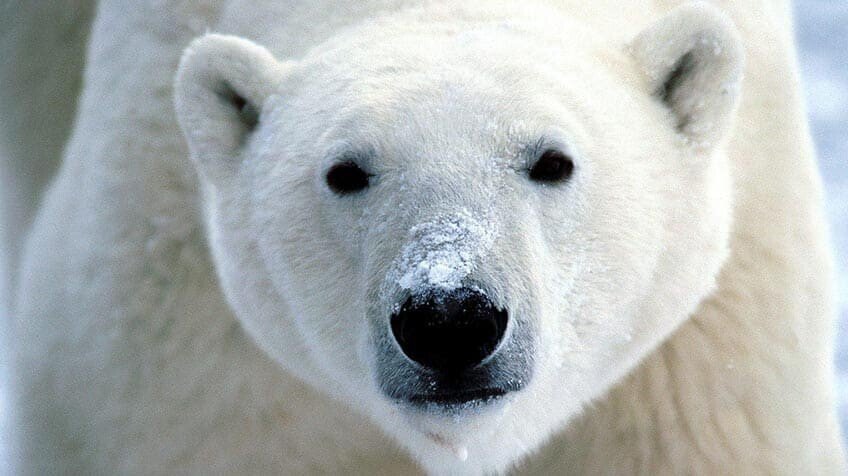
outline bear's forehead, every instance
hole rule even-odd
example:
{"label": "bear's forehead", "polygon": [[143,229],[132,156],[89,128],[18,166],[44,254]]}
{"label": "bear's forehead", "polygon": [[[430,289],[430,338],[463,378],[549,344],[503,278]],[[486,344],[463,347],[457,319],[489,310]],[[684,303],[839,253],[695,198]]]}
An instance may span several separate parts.
{"label": "bear's forehead", "polygon": [[570,127],[562,115],[542,104],[529,101],[519,107],[481,96],[479,101],[471,100],[459,93],[441,91],[428,98],[419,95],[416,101],[374,100],[347,107],[335,114],[322,133],[322,147],[329,149],[326,155],[333,155],[350,148],[361,157],[372,155],[382,157],[381,161],[397,161],[420,160],[422,156],[449,158],[465,161],[488,157],[516,158],[546,144],[568,144],[580,125]]}
{"label": "bear's forehead", "polygon": [[[507,37],[503,43],[510,47],[493,51],[485,45],[497,41],[463,41],[460,35],[451,35],[441,44],[415,44],[414,39],[398,46],[393,39],[381,39],[386,44],[367,50],[360,49],[351,44],[309,56],[300,62],[293,75],[290,91],[308,98],[303,104],[320,104],[335,115],[355,116],[356,111],[368,111],[367,118],[431,114],[436,121],[441,113],[462,110],[467,117],[477,115],[488,120],[507,114],[527,120],[542,113],[550,103],[564,99],[572,105],[582,103],[591,109],[599,95],[620,94],[633,85],[625,85],[620,79],[633,76],[621,50],[606,47],[601,56],[579,51],[548,53],[545,45],[531,45],[524,49]],[[504,34],[496,30],[492,35]]]}
{"label": "bear's forehead", "polygon": [[[543,64],[556,67],[569,66],[573,69],[580,69],[582,64],[598,66],[598,49],[617,49],[618,43],[598,34],[584,24],[558,14],[539,15],[528,12],[526,8],[504,11],[493,6],[469,16],[455,5],[440,18],[433,20],[431,11],[419,19],[414,12],[397,12],[375,21],[349,27],[309,51],[300,63],[313,72],[330,72],[337,77],[361,78],[421,73],[430,78],[442,68],[452,71],[467,69],[483,75],[509,80],[518,79],[520,71],[531,71]],[[603,63],[610,61],[605,53]]]}
{"label": "bear's forehead", "polygon": [[596,142],[615,135],[608,119],[613,114],[623,119],[614,123],[639,128],[644,122],[644,103],[633,99],[640,94],[638,81],[633,81],[623,47],[572,38],[568,48],[535,40],[515,40],[514,31],[529,28],[522,18],[472,23],[425,33],[410,24],[378,36],[367,28],[355,29],[339,36],[342,40],[322,45],[298,62],[290,79],[284,83],[280,108],[290,120],[281,135],[287,143],[316,152],[312,156],[330,156],[341,142],[352,149],[381,157],[381,161],[407,162],[424,156],[463,159],[474,157],[518,157],[521,150],[552,134],[580,150],[581,143]]}

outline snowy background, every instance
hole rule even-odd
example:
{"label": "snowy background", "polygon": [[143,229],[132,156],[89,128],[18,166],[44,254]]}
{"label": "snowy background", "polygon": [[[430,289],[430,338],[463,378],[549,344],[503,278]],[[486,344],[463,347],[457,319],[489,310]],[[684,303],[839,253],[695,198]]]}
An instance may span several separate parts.
{"label": "snowy background", "polygon": [[840,306],[836,358],[839,410],[844,432],[848,436],[848,0],[798,0],[796,4],[796,20],[800,59],[813,135],[818,148],[820,167],[825,183],[832,234],[836,250],[840,281],[838,293]]}
{"label": "snowy background", "polygon": [[[840,417],[848,435],[848,0],[796,0],[796,19],[800,58],[813,134],[819,151],[821,171],[825,181],[833,236],[836,249],[841,280],[839,290],[840,314],[836,361]],[[0,475],[9,474],[9,449],[5,442],[9,424],[10,412],[4,392],[8,387],[8,357],[0,351]],[[5,349],[8,336],[4,331],[8,320],[0,317],[0,350]],[[0,279],[0,298],[7,295],[4,283]],[[0,252],[0,269],[4,269],[2,262],[3,256]],[[0,314],[5,309],[0,304]]]}

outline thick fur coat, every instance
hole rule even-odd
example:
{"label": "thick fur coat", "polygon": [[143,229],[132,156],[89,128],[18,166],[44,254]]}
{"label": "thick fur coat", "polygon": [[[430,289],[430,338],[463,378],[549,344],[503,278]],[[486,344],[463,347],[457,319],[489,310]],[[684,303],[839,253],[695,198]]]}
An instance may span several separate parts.
{"label": "thick fur coat", "polygon": [[[57,173],[46,193],[20,259],[13,316],[16,360],[17,456],[25,474],[321,473],[544,474],[840,474],[845,470],[832,388],[833,280],[816,165],[800,99],[788,1],[775,0],[684,2],[670,0],[497,2],[157,0],[102,0],[89,28],[75,27],[62,47],[75,56],[89,37],[81,88],[72,129]],[[533,368],[518,390],[493,403],[446,413],[411,410],[386,396],[421,379],[392,342],[387,321],[403,298],[425,286],[448,289],[471,280],[512,318],[503,353]],[[568,183],[540,185],[527,177],[539,151],[566,151],[576,167]],[[42,140],[22,126],[12,164],[58,154],[67,116]],[[368,190],[340,197],[326,186],[326,173],[341,160],[354,161],[371,175]],[[33,81],[5,100],[36,122],[53,112],[22,107]],[[23,25],[45,13],[21,8]],[[17,37],[11,47],[40,49]],[[22,228],[25,214],[10,214]]]}

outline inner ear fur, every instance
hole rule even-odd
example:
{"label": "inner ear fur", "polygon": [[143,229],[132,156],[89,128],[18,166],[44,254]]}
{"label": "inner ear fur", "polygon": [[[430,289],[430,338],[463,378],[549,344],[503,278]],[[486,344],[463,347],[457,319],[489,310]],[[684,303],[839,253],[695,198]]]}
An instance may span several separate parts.
{"label": "inner ear fur", "polygon": [[218,97],[231,107],[238,113],[238,117],[245,131],[252,132],[258,124],[259,118],[258,106],[253,102],[250,101],[235,88],[228,83],[224,82],[220,86],[217,92]]}
{"label": "inner ear fur", "polygon": [[706,148],[712,148],[726,136],[735,115],[744,69],[744,53],[741,39],[731,21],[716,8],[701,1],[678,7],[637,36],[630,46],[631,53],[638,63],[649,83],[650,92],[670,110],[674,116],[676,129],[694,144]]}

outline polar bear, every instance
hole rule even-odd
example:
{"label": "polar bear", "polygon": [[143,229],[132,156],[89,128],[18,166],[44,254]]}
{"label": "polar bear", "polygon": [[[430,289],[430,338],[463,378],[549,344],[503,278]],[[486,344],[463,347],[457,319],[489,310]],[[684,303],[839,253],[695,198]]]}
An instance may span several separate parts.
{"label": "polar bear", "polygon": [[332,473],[381,474],[629,474],[732,473],[839,474],[845,470],[831,387],[832,277],[816,167],[799,99],[788,3],[780,0],[583,2],[447,1],[287,2],[103,0],[92,23],[81,95],[63,162],[44,199],[23,252],[15,302],[17,453],[24,474],[275,474]]}

